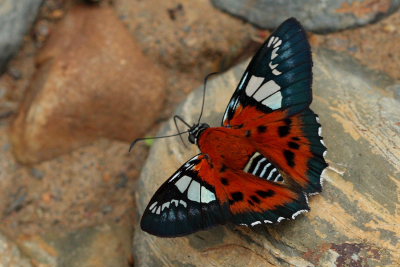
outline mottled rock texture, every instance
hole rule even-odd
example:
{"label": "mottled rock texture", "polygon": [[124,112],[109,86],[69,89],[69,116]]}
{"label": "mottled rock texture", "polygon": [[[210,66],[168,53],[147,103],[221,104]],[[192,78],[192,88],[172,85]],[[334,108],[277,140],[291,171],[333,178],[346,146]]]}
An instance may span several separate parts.
{"label": "mottled rock texture", "polygon": [[237,0],[212,0],[215,6],[227,12],[240,17],[262,28],[273,29],[289,17],[296,17],[304,25],[307,30],[318,32],[328,32],[342,30],[351,27],[361,26],[375,21],[392,13],[398,9],[400,1],[396,0],[382,0],[378,1],[374,0],[329,0],[325,1],[313,0],[303,1],[277,0],[247,0],[243,1]]}
{"label": "mottled rock texture", "polygon": [[20,250],[16,244],[0,232],[0,266],[10,266],[29,267],[33,266],[30,261]]}
{"label": "mottled rock texture", "polygon": [[130,224],[124,223],[106,223],[91,227],[82,228],[75,231],[61,231],[57,232],[53,231],[40,235],[28,235],[20,236],[17,241],[23,251],[37,264],[34,266],[68,266],[72,267],[89,266],[103,267],[110,266],[127,267],[131,256],[130,245],[131,229]]}
{"label": "mottled rock texture", "polygon": [[148,59],[144,56],[129,33],[110,7],[95,7],[77,6],[71,10],[54,31],[37,60],[38,69],[12,126],[11,132],[14,154],[20,162],[29,164],[52,158],[86,144],[99,137],[128,141],[141,136],[152,123],[162,107],[165,94],[164,74]]}
{"label": "mottled rock texture", "polygon": [[[383,74],[370,71],[347,56],[319,49],[314,54],[313,110],[319,114],[323,130],[324,140],[328,148],[327,158],[330,165],[324,176],[326,180],[322,194],[310,198],[311,211],[291,221],[284,221],[277,225],[259,226],[252,228],[231,225],[221,226],[180,238],[172,239],[159,238],[146,234],[137,226],[133,243],[136,266],[155,266],[176,265],[199,266],[395,266],[400,265],[399,232],[400,155],[399,151],[400,135],[399,117],[400,109],[399,101],[395,99],[393,91],[385,90],[393,81]],[[158,187],[181,165],[198,151],[197,147],[184,148],[179,139],[170,138],[155,142],[138,184],[136,196],[139,216]],[[214,126],[219,125],[224,110],[247,64],[243,64],[210,81],[208,85],[205,112],[202,120]],[[196,122],[200,110],[202,89],[198,88],[176,111],[190,123]],[[175,133],[175,126],[170,121],[159,134]]]}
{"label": "mottled rock texture", "polygon": [[4,72],[7,63],[18,50],[25,35],[31,26],[37,14],[39,7],[43,0],[24,0],[20,1],[10,0],[2,0],[0,3],[0,74]]}

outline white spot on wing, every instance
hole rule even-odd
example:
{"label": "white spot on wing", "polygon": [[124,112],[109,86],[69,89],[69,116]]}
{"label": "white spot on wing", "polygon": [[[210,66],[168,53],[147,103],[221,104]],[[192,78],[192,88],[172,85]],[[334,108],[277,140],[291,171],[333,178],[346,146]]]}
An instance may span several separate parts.
{"label": "white spot on wing", "polygon": [[267,178],[267,180],[269,180],[273,174],[274,173],[277,171],[275,167],[274,169],[272,169]]}
{"label": "white spot on wing", "polygon": [[188,199],[193,201],[200,202],[200,184],[196,181],[193,180],[189,187],[187,194],[188,194]]}
{"label": "white spot on wing", "polygon": [[181,204],[186,208],[187,207],[187,203],[185,201],[181,200],[178,202]]}
{"label": "white spot on wing", "polygon": [[268,220],[264,220],[264,223],[270,223],[271,225],[272,221]]}
{"label": "white spot on wing", "polygon": [[271,70],[275,69],[278,65],[279,64],[272,64],[272,60],[269,64],[269,66],[271,69]]}
{"label": "white spot on wing", "polygon": [[270,47],[273,42],[275,38],[274,36],[271,36],[269,41],[267,47]]}
{"label": "white spot on wing", "polygon": [[282,43],[282,41],[280,40],[276,42],[274,46],[274,48],[278,48]]}
{"label": "white spot on wing", "polygon": [[170,202],[165,202],[161,207],[162,212],[165,208],[169,208],[170,204]]}
{"label": "white spot on wing", "polygon": [[151,210],[157,205],[157,201],[153,203],[149,208],[149,210]]}
{"label": "white spot on wing", "polygon": [[323,157],[325,158],[327,154],[327,150],[326,149],[323,153]]}
{"label": "white spot on wing", "polygon": [[247,164],[244,169],[245,172],[248,172],[249,169],[252,163],[252,162],[256,156],[257,158],[257,156],[261,154],[257,152],[256,153],[255,152],[253,156],[252,156]]}
{"label": "white spot on wing", "polygon": [[263,176],[268,168],[271,164],[272,163],[268,163],[265,167],[264,165],[263,171],[261,172],[260,177],[264,177]]}
{"label": "white spot on wing", "polygon": [[204,203],[208,203],[214,200],[216,200],[215,195],[214,193],[213,193],[209,190],[203,186],[201,186],[201,202]]}
{"label": "white spot on wing", "polygon": [[261,160],[257,162],[256,166],[253,172],[253,174],[257,173],[258,169],[260,166],[260,164],[266,160],[267,159],[263,158]]}
{"label": "white spot on wing", "polygon": [[175,183],[175,184],[179,191],[182,193],[186,190],[189,184],[192,179],[192,178],[186,175],[182,177]]}
{"label": "white spot on wing", "polygon": [[277,92],[266,99],[262,102],[262,104],[274,110],[281,108],[282,104],[282,96],[279,90],[278,92]]}
{"label": "white spot on wing", "polygon": [[[281,87],[275,82],[275,81],[271,80],[261,86],[261,87],[254,96],[254,98],[258,101],[260,101],[265,98],[271,95],[280,90]],[[257,100],[256,95],[261,91],[262,91],[264,96],[262,98],[258,99]]]}
{"label": "white spot on wing", "polygon": [[274,182],[278,182],[281,177],[281,176],[282,175],[278,174],[274,181]]}
{"label": "white spot on wing", "polygon": [[175,203],[175,206],[178,207],[179,201],[174,199],[173,199],[169,202],[174,203]]}
{"label": "white spot on wing", "polygon": [[277,52],[279,48],[278,46],[277,48],[275,48],[272,52],[271,56],[271,60],[272,60],[276,57],[278,56]]}
{"label": "white spot on wing", "polygon": [[318,135],[321,136],[322,132],[322,128],[320,126],[318,129]]}
{"label": "white spot on wing", "polygon": [[256,221],[252,223],[251,222],[251,226],[255,226],[256,225],[261,224],[261,221]]}
{"label": "white spot on wing", "polygon": [[277,70],[278,69],[274,69],[273,68],[272,73],[277,76],[283,73]]}
{"label": "white spot on wing", "polygon": [[159,206],[156,212],[157,215],[158,213],[158,216],[161,212],[161,207]]}
{"label": "white spot on wing", "polygon": [[303,213],[305,213],[309,211],[307,210],[300,210],[296,212],[292,215],[292,219],[294,219],[299,215]]}
{"label": "white spot on wing", "polygon": [[248,96],[252,96],[256,90],[257,90],[265,78],[261,77],[252,76],[249,81],[246,87],[246,93]]}
{"label": "white spot on wing", "polygon": [[282,220],[286,218],[283,217],[279,217],[277,220],[278,223],[282,221]]}
{"label": "white spot on wing", "polygon": [[307,206],[309,206],[309,203],[307,195],[304,193],[305,201],[306,199]]}

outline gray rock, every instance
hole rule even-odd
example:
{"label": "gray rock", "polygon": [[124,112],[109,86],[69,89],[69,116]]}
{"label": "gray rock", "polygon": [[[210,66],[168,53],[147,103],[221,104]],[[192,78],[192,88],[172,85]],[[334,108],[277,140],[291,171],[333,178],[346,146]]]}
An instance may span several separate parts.
{"label": "gray rock", "polygon": [[27,267],[34,266],[30,263],[29,259],[24,256],[21,252],[17,245],[4,235],[0,232],[0,266],[12,266]]}
{"label": "gray rock", "polygon": [[[400,127],[396,126],[400,112],[400,103],[394,98],[394,94],[385,90],[393,81],[383,74],[370,71],[345,55],[320,50],[314,52],[314,80],[312,109],[319,115],[323,130],[324,140],[328,148],[327,159],[330,166],[324,174],[324,191],[319,195],[310,197],[311,211],[291,221],[284,221],[276,225],[267,225],[250,228],[228,224],[179,238],[158,238],[141,231],[138,221],[134,237],[135,266],[163,266],[168,265],[191,266],[383,266],[397,265],[400,255],[399,247],[400,231],[397,221],[400,163],[398,148],[400,141]],[[136,188],[136,199],[139,219],[148,202],[159,186],[180,166],[199,151],[195,146],[185,149],[178,138],[170,138],[155,141]],[[226,105],[247,64],[242,64],[212,80],[208,84],[205,111],[202,121],[209,123],[213,126],[219,125]],[[197,121],[201,104],[202,88],[198,88],[178,109],[176,114],[182,115],[190,123]],[[171,120],[159,134],[171,134],[177,132]]]}
{"label": "gray rock", "polygon": [[30,27],[36,16],[39,8],[43,0],[21,0],[17,1],[13,0],[4,0],[0,2],[0,74],[4,72],[7,63],[18,50],[20,46],[24,36]]}
{"label": "gray rock", "polygon": [[273,29],[289,17],[296,17],[304,25],[307,30],[317,32],[328,32],[342,30],[347,28],[361,26],[378,20],[392,13],[397,10],[400,4],[399,0],[366,1],[350,0],[328,0],[324,1],[316,0],[301,1],[281,0],[257,0],[253,1],[227,0],[212,0],[213,4],[217,7],[231,14],[242,18],[262,28]]}

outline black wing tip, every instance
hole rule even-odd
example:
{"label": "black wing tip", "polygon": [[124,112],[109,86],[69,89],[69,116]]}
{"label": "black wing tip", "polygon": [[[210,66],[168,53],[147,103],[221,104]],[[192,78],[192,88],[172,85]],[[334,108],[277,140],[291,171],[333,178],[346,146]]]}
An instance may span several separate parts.
{"label": "black wing tip", "polygon": [[287,19],[280,24],[280,26],[285,26],[283,25],[291,24],[291,26],[296,26],[302,29],[303,31],[304,29],[304,28],[300,21],[296,18],[295,17],[291,17]]}

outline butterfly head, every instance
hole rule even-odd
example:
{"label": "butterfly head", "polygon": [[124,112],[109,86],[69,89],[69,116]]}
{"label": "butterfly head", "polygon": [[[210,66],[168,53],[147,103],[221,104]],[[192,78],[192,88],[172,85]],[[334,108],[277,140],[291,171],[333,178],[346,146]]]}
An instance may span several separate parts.
{"label": "butterfly head", "polygon": [[198,139],[204,130],[210,127],[208,124],[204,123],[199,123],[201,124],[196,124],[192,126],[189,130],[189,134],[188,138],[189,142],[193,144],[197,144]]}

